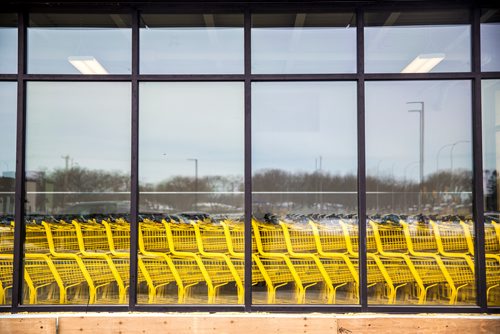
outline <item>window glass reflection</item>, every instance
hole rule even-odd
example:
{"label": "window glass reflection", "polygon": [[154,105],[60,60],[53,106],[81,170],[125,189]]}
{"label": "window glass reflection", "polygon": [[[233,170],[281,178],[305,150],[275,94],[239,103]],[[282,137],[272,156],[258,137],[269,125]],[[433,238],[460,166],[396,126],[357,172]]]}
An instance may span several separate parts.
{"label": "window glass reflection", "polygon": [[17,14],[7,14],[1,13],[0,16],[0,73],[16,73],[17,71]]}
{"label": "window glass reflection", "polygon": [[131,38],[130,19],[129,15],[113,14],[45,14],[31,14],[28,30],[28,73],[35,74],[83,74],[92,75],[99,74],[103,75],[110,74],[131,74]]}
{"label": "window glass reflection", "polygon": [[269,277],[265,284],[258,282],[253,289],[253,302],[257,304],[267,303],[272,304],[292,303],[297,304],[358,304],[357,241],[357,185],[356,84],[351,82],[317,82],[283,83],[267,83],[253,83],[252,88],[252,189],[254,253],[253,276],[258,277]]}
{"label": "window glass reflection", "polygon": [[12,298],[14,238],[14,225],[15,189],[16,145],[17,84],[13,82],[0,82],[0,132],[2,136],[0,143],[0,305],[6,305],[11,304]]}
{"label": "window glass reflection", "polygon": [[140,72],[144,74],[243,74],[243,48],[244,44],[243,37],[243,15],[215,14],[180,15],[144,14],[141,18],[140,41]]}
{"label": "window glass reflection", "polygon": [[500,265],[498,259],[500,255],[500,204],[498,196],[498,192],[500,185],[498,182],[498,172],[500,161],[500,136],[498,130],[498,124],[500,124],[500,80],[482,80],[482,108],[483,130],[483,166],[485,210],[485,223],[484,221],[485,235],[486,268],[487,286],[487,300],[489,306],[500,306],[500,288],[497,283],[500,281],[498,269]]}
{"label": "window glass reflection", "polygon": [[369,302],[375,304],[436,304],[451,305],[476,303],[473,248],[474,238],[472,211],[472,164],[471,83],[467,81],[407,81],[403,82],[367,82],[366,87],[366,116],[367,208],[368,214],[367,231]]}
{"label": "window glass reflection", "polygon": [[165,304],[179,303],[186,304],[242,304],[244,295],[244,187],[243,183],[244,161],[244,84],[239,82],[140,83],[140,216],[139,250],[144,274],[149,273],[151,280],[138,285],[138,298],[140,303]]}
{"label": "window glass reflection", "polygon": [[482,71],[500,71],[500,9],[484,9],[481,14],[481,67]]}
{"label": "window glass reflection", "polygon": [[274,73],[278,74],[307,73],[351,73],[356,71],[356,22],[354,13],[319,14],[305,13],[295,14],[258,14],[252,16],[252,72],[258,74]]}
{"label": "window glass reflection", "polygon": [[130,231],[128,215],[130,208],[130,83],[32,82],[27,84],[26,185],[26,208],[25,270],[29,275],[25,277],[25,304],[109,304],[126,303],[129,280],[129,255]]}
{"label": "window glass reflection", "polygon": [[471,37],[469,21],[469,11],[448,10],[446,11],[418,12],[402,12],[398,11],[365,13],[365,67],[367,73],[418,73],[441,72],[465,72],[471,69],[470,51]]}

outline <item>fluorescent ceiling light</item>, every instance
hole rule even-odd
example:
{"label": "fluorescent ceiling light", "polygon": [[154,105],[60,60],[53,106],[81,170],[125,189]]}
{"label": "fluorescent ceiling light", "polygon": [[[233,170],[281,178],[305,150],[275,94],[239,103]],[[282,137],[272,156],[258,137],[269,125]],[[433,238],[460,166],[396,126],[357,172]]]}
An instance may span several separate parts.
{"label": "fluorescent ceiling light", "polygon": [[68,60],[77,70],[83,74],[109,74],[103,66],[92,56],[69,56]]}
{"label": "fluorescent ceiling light", "polygon": [[403,69],[400,73],[428,73],[436,66],[445,58],[445,54],[440,53],[438,54],[423,54],[418,56]]}

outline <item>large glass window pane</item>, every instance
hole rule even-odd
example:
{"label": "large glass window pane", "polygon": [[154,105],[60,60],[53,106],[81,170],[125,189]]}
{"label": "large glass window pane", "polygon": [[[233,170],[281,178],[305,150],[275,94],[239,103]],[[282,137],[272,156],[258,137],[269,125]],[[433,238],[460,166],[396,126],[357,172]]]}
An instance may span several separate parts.
{"label": "large glass window pane", "polygon": [[472,164],[471,83],[467,81],[404,81],[400,82],[367,82],[366,87],[366,148],[367,192],[367,233],[369,304],[476,304],[473,249],[474,237],[472,214]]}
{"label": "large glass window pane", "polygon": [[471,37],[469,20],[470,14],[465,10],[442,10],[444,11],[406,12],[395,11],[387,12],[379,12],[365,13],[365,71],[371,73],[380,73],[384,72],[395,73],[461,72],[470,71],[471,67],[470,53]]}
{"label": "large glass window pane", "polygon": [[295,14],[260,14],[252,16],[252,73],[261,74],[273,73],[278,74],[323,73],[352,73],[356,71],[356,19],[354,13],[330,13],[324,14],[299,13]]}
{"label": "large glass window pane", "polygon": [[484,9],[481,14],[481,67],[482,71],[500,71],[500,9]]}
{"label": "large glass window pane", "polygon": [[16,155],[16,110],[17,84],[14,82],[0,82],[0,132],[2,136],[0,143],[0,246],[0,305],[5,304],[10,304],[12,295],[14,232],[14,209],[15,179]]}
{"label": "large glass window pane", "polygon": [[150,278],[138,284],[138,299],[140,303],[167,304],[173,303],[192,304],[228,304],[243,303],[244,291],[244,187],[243,183],[244,163],[244,84],[239,82],[192,82],[188,83],[140,83],[140,176],[139,266],[144,276]]}
{"label": "large glass window pane", "polygon": [[482,80],[482,108],[483,130],[483,153],[485,214],[485,240],[486,262],[487,290],[488,306],[500,306],[500,272],[500,204],[498,194],[500,187],[500,181],[498,177],[498,172],[500,164],[500,80]]}
{"label": "large glass window pane", "polygon": [[267,303],[272,304],[357,304],[358,300],[357,195],[357,183],[356,84],[352,82],[313,82],[287,83],[270,82],[252,84],[252,189],[254,245],[253,282],[253,302],[257,304]]}
{"label": "large glass window pane", "polygon": [[217,14],[168,15],[160,14],[144,14],[141,18],[140,41],[140,72],[144,74],[243,74],[244,43],[243,36],[243,15]]}
{"label": "large glass window pane", "polygon": [[32,82],[27,85],[26,177],[26,213],[25,272],[25,304],[107,304],[126,303],[129,280],[129,247],[130,231],[128,217],[130,209],[130,136],[131,126],[130,108],[131,90],[130,83]]}
{"label": "large glass window pane", "polygon": [[28,29],[28,74],[86,74],[90,75],[101,74],[131,74],[131,39],[130,16],[118,14],[31,14]]}
{"label": "large glass window pane", "polygon": [[2,13],[0,16],[0,73],[17,73],[17,14],[6,14]]}

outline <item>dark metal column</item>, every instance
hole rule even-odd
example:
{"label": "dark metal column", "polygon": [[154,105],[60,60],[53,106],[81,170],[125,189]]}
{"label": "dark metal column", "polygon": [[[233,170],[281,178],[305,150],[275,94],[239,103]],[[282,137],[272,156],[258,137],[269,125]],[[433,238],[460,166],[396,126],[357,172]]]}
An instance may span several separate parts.
{"label": "dark metal column", "polygon": [[244,298],[245,310],[247,312],[251,311],[252,297],[252,226],[251,222],[252,218],[252,164],[251,121],[251,14],[250,10],[246,10],[244,20],[244,65],[245,83],[244,88],[245,92],[244,97],[245,109],[244,126],[245,150],[244,181],[245,224],[245,294]]}
{"label": "dark metal column", "polygon": [[475,264],[477,295],[477,303],[484,312],[487,307],[486,284],[486,264],[485,259],[484,204],[483,172],[482,149],[482,132],[481,97],[481,76],[480,33],[480,9],[476,8],[472,12],[472,70],[475,75],[473,80],[472,105],[472,124],[473,128],[472,135],[473,157],[473,210],[475,238]]}
{"label": "dark metal column", "polygon": [[357,117],[357,134],[358,156],[358,198],[359,250],[359,261],[358,265],[360,286],[359,288],[360,302],[363,312],[367,307],[367,281],[366,250],[366,168],[365,145],[365,90],[364,67],[364,22],[362,10],[357,10],[357,74],[358,78],[357,85],[357,106],[358,110]]}
{"label": "dark metal column", "polygon": [[25,89],[24,74],[26,70],[26,27],[28,20],[28,15],[21,11],[18,15],[18,57],[17,102],[16,157],[16,174],[15,197],[15,221],[14,244],[14,257],[12,301],[12,313],[18,313],[18,307],[22,302],[24,277],[23,272],[23,260],[25,232],[24,217],[25,187],[25,135],[26,123],[25,100],[26,91]]}
{"label": "dark metal column", "polygon": [[130,210],[130,275],[129,298],[129,309],[134,310],[137,303],[137,287],[138,235],[138,222],[139,192],[138,159],[139,155],[138,148],[139,144],[138,133],[139,129],[138,90],[139,60],[139,15],[137,11],[132,11],[132,62],[131,99],[132,106],[131,107],[131,137],[131,170],[130,199],[131,205]]}

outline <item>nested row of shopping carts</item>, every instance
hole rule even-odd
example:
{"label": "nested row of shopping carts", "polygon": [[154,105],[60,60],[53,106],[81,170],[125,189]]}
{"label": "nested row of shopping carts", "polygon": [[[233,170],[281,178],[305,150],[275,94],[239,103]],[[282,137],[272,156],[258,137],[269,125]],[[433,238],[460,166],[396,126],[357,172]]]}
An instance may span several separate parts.
{"label": "nested row of shopping carts", "polygon": [[[255,291],[265,291],[264,303],[359,303],[359,254],[358,224],[355,217],[324,217],[298,215],[280,218],[252,219],[252,283]],[[367,226],[367,278],[370,302],[383,304],[406,303],[424,304],[435,303],[475,303],[474,231],[472,222],[467,220],[398,219],[370,219]],[[228,294],[236,297],[233,302],[244,303],[244,225],[241,220],[225,218],[216,219],[206,216],[195,216],[184,219],[168,216],[152,216],[141,219],[138,232],[138,289],[147,295],[146,303],[189,303],[194,295],[202,291],[204,303],[224,303]],[[124,219],[80,219],[31,222],[26,225],[25,254],[24,263],[25,301],[32,304],[49,303],[126,303],[129,288],[130,224]],[[487,290],[488,301],[493,305],[500,305],[500,224],[489,221],[485,223]],[[14,223],[0,226],[0,302],[6,303],[12,288],[13,248]]]}

